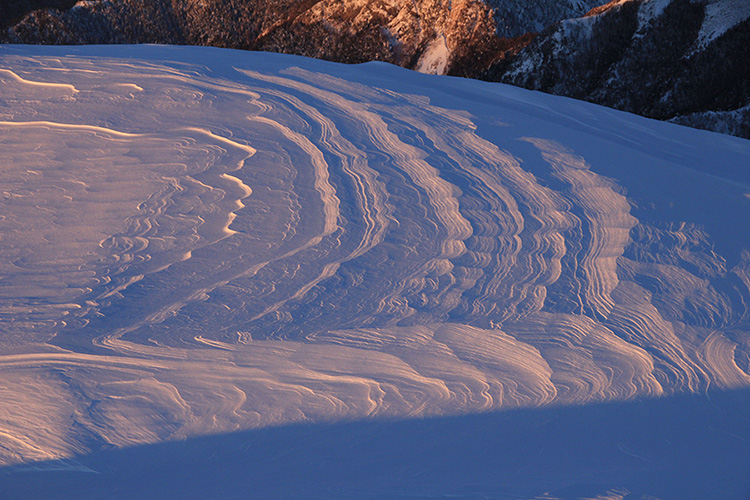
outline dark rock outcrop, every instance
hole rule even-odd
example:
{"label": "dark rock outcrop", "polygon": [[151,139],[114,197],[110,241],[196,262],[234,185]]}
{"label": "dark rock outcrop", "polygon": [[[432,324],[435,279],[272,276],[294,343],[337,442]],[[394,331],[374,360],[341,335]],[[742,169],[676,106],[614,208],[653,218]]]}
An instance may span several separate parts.
{"label": "dark rock outcrop", "polygon": [[549,28],[521,51],[493,64],[482,78],[585,100],[649,117],[750,138],[750,17],[742,20],[742,12],[736,10],[724,19],[719,16],[732,7],[732,0],[618,0],[593,11],[583,18],[564,21]]}

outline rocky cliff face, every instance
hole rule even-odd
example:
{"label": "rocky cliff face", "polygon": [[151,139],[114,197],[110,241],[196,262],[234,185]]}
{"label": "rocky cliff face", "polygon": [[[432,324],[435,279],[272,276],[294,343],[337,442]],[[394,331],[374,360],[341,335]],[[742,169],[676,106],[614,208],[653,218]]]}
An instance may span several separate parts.
{"label": "rocky cliff face", "polygon": [[116,2],[103,0],[80,1],[72,7],[48,0],[50,8],[31,11],[19,22],[15,22],[0,35],[1,42],[59,44],[117,43],[159,43],[204,45],[292,53],[348,63],[380,60],[428,72],[471,76],[487,66],[497,52],[508,45],[504,38],[520,35],[574,15],[581,15],[599,0],[427,0],[121,0]]}
{"label": "rocky cliff face", "polygon": [[585,17],[561,22],[546,30],[523,50],[494,64],[484,77],[488,79],[585,100],[650,117],[750,138],[750,2],[738,0],[617,0],[592,11]]}
{"label": "rocky cliff face", "polygon": [[294,18],[266,27],[256,41],[256,46],[263,50],[290,52],[322,58],[357,62],[375,59],[387,61],[403,66],[437,72],[446,72],[463,57],[473,56],[488,49],[482,47],[485,41],[494,39],[495,30],[491,8],[481,0],[422,0],[416,3],[410,0],[350,1],[325,0],[317,3]]}

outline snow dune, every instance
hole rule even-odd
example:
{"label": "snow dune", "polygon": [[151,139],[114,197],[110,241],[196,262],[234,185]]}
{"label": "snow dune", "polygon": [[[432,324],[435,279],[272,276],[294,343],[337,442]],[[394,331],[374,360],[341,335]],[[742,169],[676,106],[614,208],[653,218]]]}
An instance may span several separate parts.
{"label": "snow dune", "polygon": [[194,48],[143,47],[15,47],[0,47],[0,458],[4,464],[26,463],[121,447],[298,422],[325,422],[373,417],[421,417],[547,406],[586,405],[750,386],[750,142],[653,121],[587,104],[494,84],[416,74],[379,63],[348,67],[296,57]]}

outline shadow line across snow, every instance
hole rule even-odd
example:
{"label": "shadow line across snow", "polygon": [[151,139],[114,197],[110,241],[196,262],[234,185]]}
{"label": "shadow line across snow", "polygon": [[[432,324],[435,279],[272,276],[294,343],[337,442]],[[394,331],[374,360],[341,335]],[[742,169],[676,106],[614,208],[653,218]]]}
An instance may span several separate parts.
{"label": "shadow line across snow", "polygon": [[740,390],[576,407],[551,407],[449,417],[402,420],[375,420],[275,427],[95,453],[66,460],[0,468],[0,498],[7,499],[276,499],[445,499],[574,499],[748,500],[750,491],[750,390]]}

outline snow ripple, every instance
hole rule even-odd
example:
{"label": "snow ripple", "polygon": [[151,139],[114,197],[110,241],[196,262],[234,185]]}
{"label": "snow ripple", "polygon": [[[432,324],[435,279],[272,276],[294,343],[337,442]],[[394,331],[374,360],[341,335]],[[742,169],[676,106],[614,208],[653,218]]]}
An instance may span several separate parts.
{"label": "snow ripple", "polygon": [[[643,222],[617,178],[603,176],[585,148],[568,146],[562,133],[544,129],[545,106],[500,99],[487,104],[498,117],[521,105],[536,127],[500,127],[477,111],[465,112],[439,91],[422,94],[390,75],[403,73],[378,65],[345,70],[312,61],[245,54],[203,66],[186,62],[8,54],[0,57],[1,101],[14,105],[0,108],[0,305],[3,354],[0,358],[0,455],[5,463],[64,456],[105,445],[121,446],[303,420],[443,414],[556,404],[578,404],[750,385],[750,337],[746,314],[750,299],[750,254],[746,250],[731,264],[716,252],[703,228],[685,218]],[[374,86],[357,83],[357,72],[374,76]],[[627,145],[616,151],[638,157]]]}

